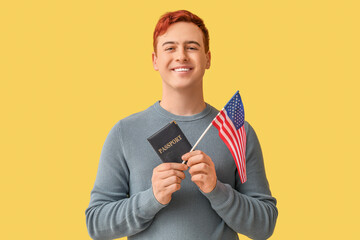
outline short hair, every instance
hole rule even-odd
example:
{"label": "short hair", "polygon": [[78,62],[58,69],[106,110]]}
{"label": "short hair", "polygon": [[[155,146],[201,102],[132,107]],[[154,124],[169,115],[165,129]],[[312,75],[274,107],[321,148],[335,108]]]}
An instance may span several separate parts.
{"label": "short hair", "polygon": [[196,15],[186,10],[179,10],[172,12],[168,12],[161,16],[159,20],[158,21],[153,34],[153,46],[155,54],[156,54],[157,48],[157,38],[161,35],[165,33],[172,23],[173,24],[179,22],[189,22],[193,23],[199,27],[203,34],[203,40],[206,54],[209,50],[209,34],[207,29],[204,24],[203,20]]}

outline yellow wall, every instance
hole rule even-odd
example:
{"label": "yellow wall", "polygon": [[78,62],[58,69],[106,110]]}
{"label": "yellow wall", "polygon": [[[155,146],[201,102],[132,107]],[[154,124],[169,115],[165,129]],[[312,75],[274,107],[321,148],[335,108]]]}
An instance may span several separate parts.
{"label": "yellow wall", "polygon": [[1,120],[1,215],[0,222],[2,239],[89,239],[85,223],[85,212],[96,174],[99,156],[107,133],[118,120],[146,108],[161,98],[161,78],[152,68],[151,59],[153,29],[160,15],[167,11],[188,9],[203,18],[210,32],[210,48],[212,52],[212,65],[205,75],[205,100],[218,108],[222,108],[236,90],[240,90],[245,106],[246,118],[255,128],[262,144],[271,190],[278,200],[279,216],[273,239],[281,240],[298,239],[355,239],[359,229],[359,133],[359,86],[360,74],[359,1],[300,0],[292,1],[167,1],[34,1],[3,1],[0,5],[0,84]]}

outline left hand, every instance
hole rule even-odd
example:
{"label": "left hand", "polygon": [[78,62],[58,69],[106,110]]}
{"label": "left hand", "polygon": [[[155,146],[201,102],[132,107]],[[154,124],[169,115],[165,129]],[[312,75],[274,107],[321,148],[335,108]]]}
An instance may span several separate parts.
{"label": "left hand", "polygon": [[182,160],[187,161],[187,165],[190,167],[189,172],[192,176],[191,179],[204,193],[208,193],[212,191],[215,187],[217,182],[217,178],[214,164],[210,157],[201,151],[197,150],[192,152],[187,153],[182,156]]}

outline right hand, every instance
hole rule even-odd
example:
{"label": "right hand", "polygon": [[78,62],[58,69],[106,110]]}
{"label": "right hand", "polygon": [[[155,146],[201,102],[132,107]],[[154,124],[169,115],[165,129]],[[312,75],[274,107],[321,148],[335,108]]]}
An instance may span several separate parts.
{"label": "right hand", "polygon": [[184,171],[188,169],[188,167],[186,164],[178,163],[163,163],[153,169],[152,182],[152,186],[154,195],[158,202],[164,205],[168,204],[170,202],[172,194],[177,191],[181,188],[181,182],[185,177]]}

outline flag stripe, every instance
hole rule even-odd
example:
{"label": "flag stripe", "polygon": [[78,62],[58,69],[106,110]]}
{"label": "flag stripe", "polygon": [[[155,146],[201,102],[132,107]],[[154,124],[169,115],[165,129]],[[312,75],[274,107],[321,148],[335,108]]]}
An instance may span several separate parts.
{"label": "flag stripe", "polygon": [[238,157],[238,155],[234,148],[234,144],[232,142],[229,138],[227,131],[225,132],[226,129],[224,129],[224,124],[221,124],[218,120],[218,119],[214,121],[219,124],[219,128],[218,129],[220,134],[219,135],[222,139],[229,149],[234,159],[239,172],[242,172],[239,164]]}
{"label": "flag stripe", "polygon": [[[227,141],[231,141],[232,144],[235,145],[236,149],[236,155],[239,156],[240,154],[239,146],[238,145],[236,141],[234,141],[235,139],[234,135],[238,135],[234,132],[234,130],[224,115],[224,112],[222,112],[218,119],[219,120],[220,120],[221,125],[221,129],[225,128],[226,130],[226,132],[225,132],[230,139]],[[230,125],[230,129],[229,126],[229,124]],[[238,161],[238,156],[237,159]]]}
{"label": "flag stripe", "polygon": [[[244,176],[244,167],[241,161],[240,162],[241,156],[241,152],[239,148],[240,147],[238,143],[239,143],[238,139],[239,139],[238,133],[235,128],[234,126],[227,116],[226,110],[224,110],[219,117],[222,121],[220,122],[224,123],[221,125],[228,131],[224,132],[227,133],[228,139],[226,140],[230,142],[236,147],[236,151],[234,151],[233,156],[239,171],[242,176]],[[235,134],[236,138],[234,136]]]}
{"label": "flag stripe", "polygon": [[245,160],[245,148],[244,141],[241,136],[244,136],[245,131],[243,126],[237,131],[234,125],[231,120],[227,115],[225,108],[218,116],[214,119],[213,124],[219,131],[219,135],[229,149],[233,157],[237,167],[240,177],[242,184],[247,180],[246,173],[246,168],[244,158]]}
{"label": "flag stripe", "polygon": [[233,157],[236,166],[242,183],[247,182],[246,169],[246,134],[244,124],[245,123],[244,116],[244,109],[239,92],[238,90],[225,106],[223,110],[218,114],[212,122],[213,125],[218,129],[220,138],[221,138],[228,148]]}
{"label": "flag stripe", "polygon": [[[238,151],[239,157],[241,157],[242,153],[243,153],[244,147],[241,143],[241,137],[239,135],[239,131],[237,131],[234,125],[231,120],[230,120],[226,111],[227,110],[222,111],[224,112],[223,114],[227,121],[226,123],[230,125],[231,127],[230,129],[232,130],[234,135],[236,136],[236,140],[234,139],[233,139],[236,143],[236,145],[240,147],[240,150]],[[242,162],[240,161],[240,162],[242,169],[244,169],[244,164],[241,164]],[[245,156],[243,156],[244,158],[245,160]],[[239,158],[239,160],[242,159],[240,158]]]}
{"label": "flag stripe", "polygon": [[240,135],[240,144],[242,149],[240,158],[244,160],[240,162],[244,163],[243,164],[243,169],[244,173],[245,181],[247,180],[246,169],[246,134],[244,125],[239,129]]}
{"label": "flag stripe", "polygon": [[245,160],[245,144],[242,143],[246,142],[246,137],[242,137],[242,136],[246,136],[246,134],[244,130],[244,125],[239,129],[237,131],[233,123],[228,117],[226,110],[224,110],[226,114],[225,115],[227,118],[228,124],[230,124],[232,128],[230,128],[234,131],[237,138],[237,141],[235,141],[240,148],[238,161],[241,169],[241,175],[242,173],[245,179],[244,181],[246,181],[246,165],[245,161],[240,160],[242,159]]}
{"label": "flag stripe", "polygon": [[245,181],[243,176],[243,172],[240,166],[238,158],[234,152],[233,150],[233,146],[229,140],[227,135],[226,134],[222,134],[224,133],[223,129],[221,129],[218,131],[222,133],[219,135],[224,142],[227,146],[234,159],[236,164],[235,164],[238,170],[240,178],[241,178],[241,182],[243,182]]}

